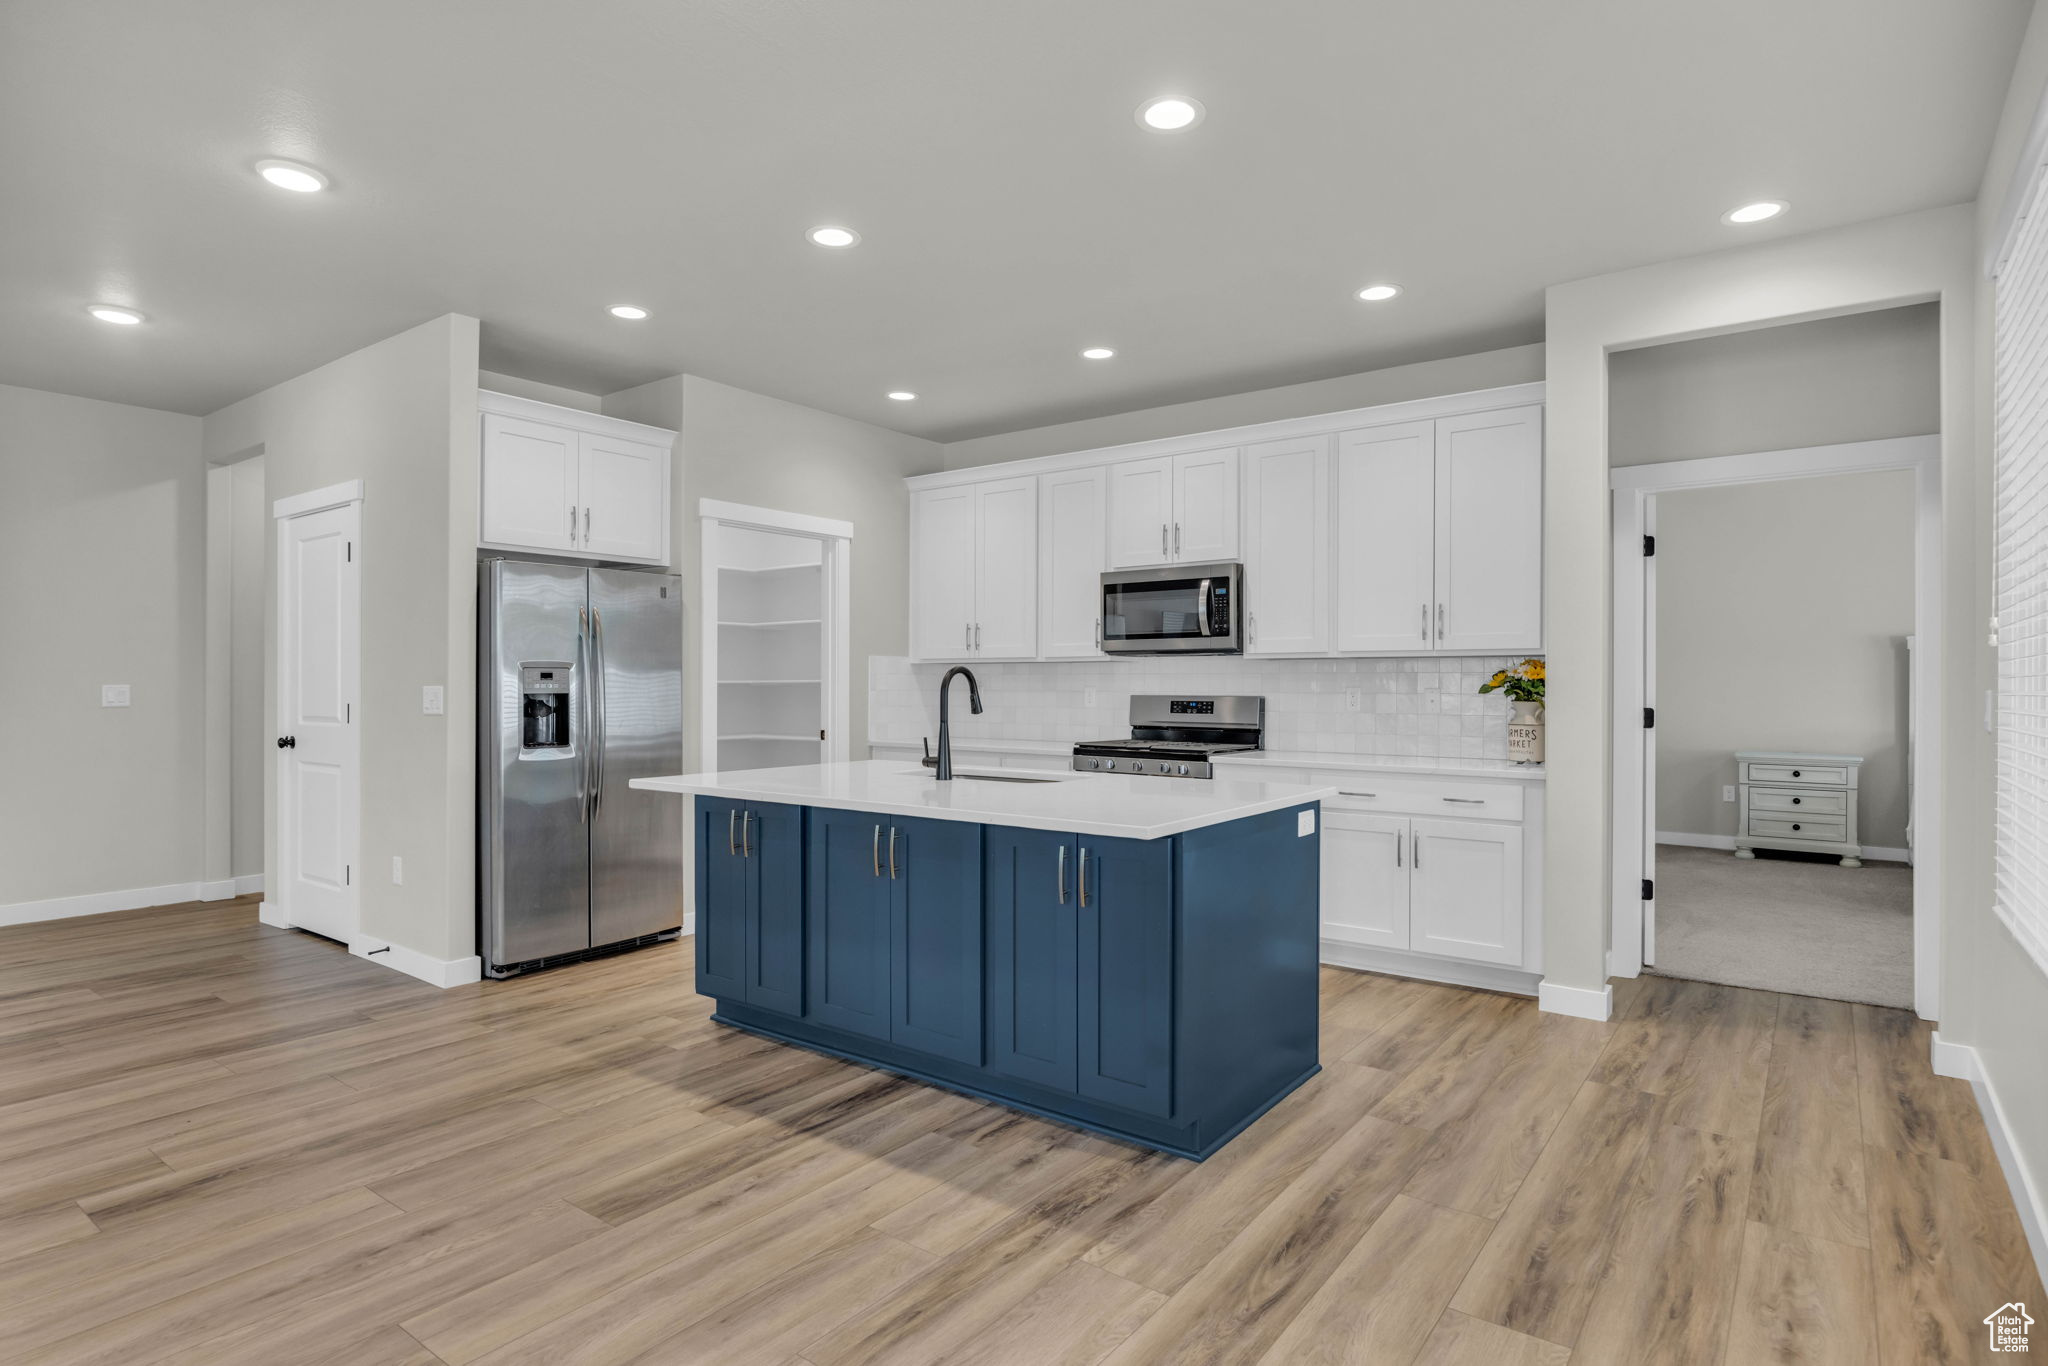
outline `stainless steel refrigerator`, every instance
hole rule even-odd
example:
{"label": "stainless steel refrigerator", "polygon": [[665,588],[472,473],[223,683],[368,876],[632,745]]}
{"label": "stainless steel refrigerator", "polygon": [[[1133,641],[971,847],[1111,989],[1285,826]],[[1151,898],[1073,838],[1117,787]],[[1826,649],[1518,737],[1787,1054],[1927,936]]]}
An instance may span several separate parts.
{"label": "stainless steel refrigerator", "polygon": [[478,907],[480,952],[487,976],[506,977],[582,956],[677,936],[683,919],[682,823],[673,797],[629,789],[630,778],[682,772],[681,580],[665,572],[600,568],[498,558],[480,562]]}

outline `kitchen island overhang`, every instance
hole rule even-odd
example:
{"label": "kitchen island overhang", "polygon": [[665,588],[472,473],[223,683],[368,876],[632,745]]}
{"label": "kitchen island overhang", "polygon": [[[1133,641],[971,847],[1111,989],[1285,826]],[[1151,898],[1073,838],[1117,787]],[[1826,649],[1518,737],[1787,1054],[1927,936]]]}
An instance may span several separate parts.
{"label": "kitchen island overhang", "polygon": [[635,780],[635,786],[694,798],[697,989],[717,1002],[714,1020],[1199,1161],[1316,1073],[1320,822],[1321,786],[1086,775],[981,775],[965,770],[945,785],[899,760]]}

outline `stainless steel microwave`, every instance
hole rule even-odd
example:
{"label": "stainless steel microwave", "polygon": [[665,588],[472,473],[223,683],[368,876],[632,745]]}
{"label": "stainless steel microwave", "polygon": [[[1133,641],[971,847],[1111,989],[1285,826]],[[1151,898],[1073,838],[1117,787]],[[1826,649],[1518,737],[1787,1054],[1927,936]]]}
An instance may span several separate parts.
{"label": "stainless steel microwave", "polygon": [[1114,654],[1237,654],[1243,652],[1243,566],[1235,561],[1112,571],[1102,574],[1100,608],[1102,650]]}

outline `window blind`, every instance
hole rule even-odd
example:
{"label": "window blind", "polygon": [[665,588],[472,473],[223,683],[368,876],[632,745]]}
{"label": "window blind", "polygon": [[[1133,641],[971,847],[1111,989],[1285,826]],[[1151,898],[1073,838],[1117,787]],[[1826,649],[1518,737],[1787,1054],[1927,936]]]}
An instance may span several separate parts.
{"label": "window blind", "polygon": [[1995,911],[2044,972],[2048,972],[2048,206],[2037,174],[2007,256],[1994,283],[1995,484],[1994,489],[1995,601],[1997,628]]}

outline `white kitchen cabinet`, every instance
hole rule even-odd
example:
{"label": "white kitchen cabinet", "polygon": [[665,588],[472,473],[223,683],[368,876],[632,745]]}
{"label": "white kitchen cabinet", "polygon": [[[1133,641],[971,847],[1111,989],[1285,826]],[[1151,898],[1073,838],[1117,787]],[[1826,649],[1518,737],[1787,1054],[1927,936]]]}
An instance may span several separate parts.
{"label": "white kitchen cabinet", "polygon": [[1439,419],[1436,424],[1436,578],[1439,608],[1435,645],[1442,650],[1515,652],[1541,649],[1542,447],[1541,408],[1530,406]]}
{"label": "white kitchen cabinet", "polygon": [[1415,818],[1410,821],[1410,950],[1517,967],[1523,961],[1523,868],[1521,827],[1502,823]]}
{"label": "white kitchen cabinet", "polygon": [[1433,644],[1435,549],[1435,422],[1419,421],[1345,432],[1338,437],[1334,464],[1336,540],[1333,575],[1336,610],[1335,648],[1341,652],[1423,652]]}
{"label": "white kitchen cabinet", "polygon": [[1322,939],[1375,948],[1407,950],[1410,946],[1409,820],[1402,818],[1337,810],[1324,807],[1321,840],[1322,890]]}
{"label": "white kitchen cabinet", "polygon": [[1029,477],[922,490],[913,495],[910,564],[913,654],[919,659],[1031,658],[1037,650],[1037,482]]}
{"label": "white kitchen cabinet", "polygon": [[1326,436],[1311,436],[1247,447],[1244,452],[1245,530],[1245,573],[1250,607],[1246,654],[1322,653],[1330,650],[1330,443]]}
{"label": "white kitchen cabinet", "polygon": [[594,560],[669,563],[671,432],[512,396],[480,390],[479,546],[492,549],[544,552]]}
{"label": "white kitchen cabinet", "polygon": [[1236,447],[1109,464],[1110,568],[1232,560],[1238,558],[1239,471]]}
{"label": "white kitchen cabinet", "polygon": [[1095,466],[1042,475],[1038,481],[1038,566],[1039,656],[1045,658],[1100,658],[1100,575],[1105,567],[1107,540],[1107,469]]}

